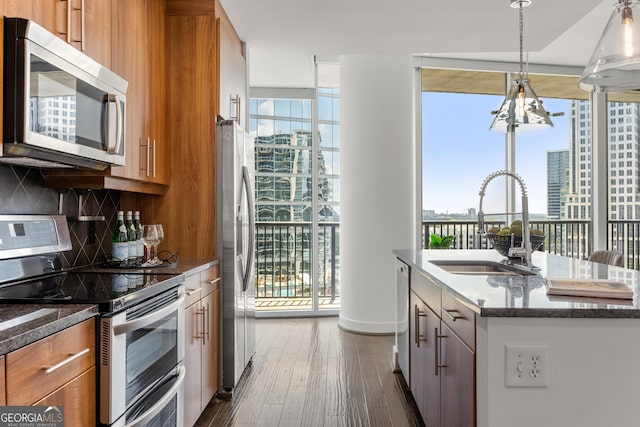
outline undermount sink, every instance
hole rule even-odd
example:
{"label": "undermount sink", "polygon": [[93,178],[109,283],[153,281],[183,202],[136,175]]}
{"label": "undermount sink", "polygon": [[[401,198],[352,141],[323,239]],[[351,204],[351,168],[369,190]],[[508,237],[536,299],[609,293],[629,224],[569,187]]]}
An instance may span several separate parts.
{"label": "undermount sink", "polygon": [[522,267],[512,265],[508,265],[497,262],[490,261],[456,260],[435,260],[430,263],[450,273],[468,275],[481,275],[504,276],[516,276],[533,275],[536,274]]}

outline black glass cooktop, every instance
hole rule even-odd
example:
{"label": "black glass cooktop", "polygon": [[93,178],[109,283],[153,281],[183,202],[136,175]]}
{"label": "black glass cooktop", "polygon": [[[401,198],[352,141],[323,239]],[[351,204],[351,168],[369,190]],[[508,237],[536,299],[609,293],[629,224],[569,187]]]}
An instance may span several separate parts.
{"label": "black glass cooktop", "polygon": [[98,304],[100,313],[108,313],[118,311],[179,285],[185,278],[181,275],[172,275],[130,271],[124,271],[116,273],[77,272],[73,271],[50,275],[10,284],[6,284],[0,287],[0,302],[33,303],[79,303]]}

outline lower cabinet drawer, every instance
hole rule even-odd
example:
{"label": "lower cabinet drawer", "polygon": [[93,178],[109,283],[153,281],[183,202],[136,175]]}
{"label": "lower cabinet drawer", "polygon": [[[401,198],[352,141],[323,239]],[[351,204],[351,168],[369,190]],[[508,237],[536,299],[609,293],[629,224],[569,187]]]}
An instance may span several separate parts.
{"label": "lower cabinet drawer", "polygon": [[220,277],[219,270],[219,266],[217,265],[200,273],[200,278],[202,285],[202,298],[212,293],[215,289],[219,287]]}
{"label": "lower cabinet drawer", "polygon": [[6,359],[6,392],[8,405],[31,405],[65,384],[95,365],[95,319],[90,319],[7,354]]}
{"label": "lower cabinet drawer", "polygon": [[475,352],[475,313],[456,298],[447,292],[443,292],[442,297],[442,320]]}

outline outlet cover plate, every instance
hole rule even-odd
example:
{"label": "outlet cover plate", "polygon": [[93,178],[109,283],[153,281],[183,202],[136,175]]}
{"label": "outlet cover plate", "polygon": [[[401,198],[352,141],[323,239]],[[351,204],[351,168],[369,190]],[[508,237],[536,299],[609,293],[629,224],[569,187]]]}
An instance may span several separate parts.
{"label": "outlet cover plate", "polygon": [[527,345],[505,344],[505,386],[510,387],[548,387],[548,345]]}

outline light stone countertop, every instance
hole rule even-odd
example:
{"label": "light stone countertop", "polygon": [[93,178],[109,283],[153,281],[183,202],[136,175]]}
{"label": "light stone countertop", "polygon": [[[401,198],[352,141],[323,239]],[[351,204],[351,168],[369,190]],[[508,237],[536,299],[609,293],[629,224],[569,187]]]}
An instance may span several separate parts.
{"label": "light stone countertop", "polygon": [[[582,318],[640,318],[639,296],[640,292],[640,271],[606,265],[537,251],[532,254],[533,265],[540,268],[536,275],[515,277],[482,275],[483,274],[467,275],[450,273],[430,262],[436,260],[463,260],[474,261],[481,260],[503,262],[506,258],[492,249],[485,250],[394,250],[393,254],[414,269],[419,270],[478,314],[484,317],[551,317]],[[606,279],[627,283],[634,291],[634,300],[615,304],[593,298],[547,296],[544,277],[586,279]]]}

